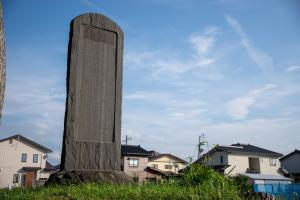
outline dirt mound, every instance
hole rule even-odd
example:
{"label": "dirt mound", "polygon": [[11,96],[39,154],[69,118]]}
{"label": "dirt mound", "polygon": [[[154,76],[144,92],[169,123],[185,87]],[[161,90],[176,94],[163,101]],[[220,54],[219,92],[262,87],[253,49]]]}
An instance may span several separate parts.
{"label": "dirt mound", "polygon": [[51,175],[45,184],[45,186],[52,185],[61,185],[78,184],[94,182],[95,183],[105,183],[122,184],[133,183],[132,179],[123,172],[113,171],[96,171],[78,170],[75,170],[71,171],[66,171],[56,172],[52,174]]}

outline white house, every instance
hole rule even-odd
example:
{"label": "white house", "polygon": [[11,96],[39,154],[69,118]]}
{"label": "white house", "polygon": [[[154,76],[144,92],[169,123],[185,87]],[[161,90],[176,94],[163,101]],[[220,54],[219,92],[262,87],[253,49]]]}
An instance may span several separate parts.
{"label": "white house", "polygon": [[210,166],[215,169],[225,174],[230,176],[234,176],[240,174],[257,174],[274,175],[278,175],[278,173],[280,166],[279,158],[282,157],[282,154],[248,144],[243,144],[237,143],[230,146],[221,146],[217,145],[205,154],[198,160],[195,162],[199,162],[205,165]]}
{"label": "white house", "polygon": [[19,186],[29,187],[33,186],[48,179],[49,176],[52,170],[48,170],[46,167],[47,154],[52,152],[51,150],[23,136],[19,135],[16,135],[0,140],[0,188],[10,187],[21,187]]}

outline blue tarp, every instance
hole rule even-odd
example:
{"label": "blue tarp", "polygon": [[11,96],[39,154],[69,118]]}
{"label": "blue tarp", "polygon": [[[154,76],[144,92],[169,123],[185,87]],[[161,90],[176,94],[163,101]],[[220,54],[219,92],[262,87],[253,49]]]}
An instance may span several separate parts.
{"label": "blue tarp", "polygon": [[300,200],[300,184],[254,184],[254,191],[257,192],[261,192],[271,194],[275,196],[284,196],[286,200],[294,199],[298,200],[298,199]]}

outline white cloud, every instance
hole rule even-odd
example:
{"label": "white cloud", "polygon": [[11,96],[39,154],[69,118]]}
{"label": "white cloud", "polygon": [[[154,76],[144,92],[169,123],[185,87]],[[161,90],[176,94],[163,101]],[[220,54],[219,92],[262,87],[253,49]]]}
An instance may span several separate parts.
{"label": "white cloud", "polygon": [[219,30],[215,27],[207,27],[204,33],[200,33],[192,34],[189,39],[189,41],[194,49],[196,50],[197,54],[197,64],[201,66],[208,65],[213,63],[217,60],[211,55],[212,53],[212,51],[215,45],[216,38],[215,38],[218,31]]}
{"label": "white cloud", "polygon": [[276,87],[274,84],[269,84],[261,88],[250,91],[246,96],[236,98],[232,100],[227,103],[227,114],[231,116],[232,118],[237,120],[240,119],[245,119],[247,116],[249,112],[249,108],[257,103],[256,101],[258,97],[266,91],[272,89]]}
{"label": "white cloud", "polygon": [[[177,78],[186,73],[190,72],[194,70],[201,69],[205,66],[210,65],[214,63],[218,60],[217,52],[215,49],[216,37],[219,32],[217,28],[213,26],[208,26],[204,31],[196,33],[191,34],[188,39],[190,46],[194,51],[191,55],[184,56],[180,53],[169,52],[161,51],[150,51],[146,52],[142,51],[134,52],[136,51],[129,51],[125,56],[125,66],[132,70],[139,69],[149,70],[155,78],[160,79],[171,79]],[[212,75],[208,73],[208,77]],[[210,79],[214,79],[213,75]],[[219,77],[219,73],[217,73]]]}
{"label": "white cloud", "polygon": [[300,134],[296,134],[300,127],[300,122],[298,119],[280,118],[274,118],[272,119],[257,119],[240,121],[229,123],[216,123],[208,125],[204,125],[203,128],[206,134],[207,138],[209,142],[214,144],[229,145],[238,142],[244,143],[248,143],[275,151],[285,154],[299,147]]}
{"label": "white cloud", "polygon": [[56,162],[54,163],[59,163],[61,158],[61,152],[59,151],[54,151],[48,155],[51,160],[52,158],[52,160]]}
{"label": "white cloud", "polygon": [[47,124],[43,123],[39,123],[41,122],[35,124],[35,126],[36,130],[37,128],[37,133],[41,135],[46,135],[47,131],[49,130],[49,126]]}
{"label": "white cloud", "polygon": [[290,66],[286,68],[286,72],[291,72],[300,71],[300,66],[295,65],[291,65],[293,66]]}
{"label": "white cloud", "polygon": [[237,33],[241,38],[241,41],[242,45],[246,50],[251,60],[258,65],[261,70],[269,70],[273,68],[273,61],[271,57],[261,50],[257,48],[253,47],[248,37],[242,28],[242,27],[238,21],[232,17],[228,15],[226,15],[226,19],[229,24]]}

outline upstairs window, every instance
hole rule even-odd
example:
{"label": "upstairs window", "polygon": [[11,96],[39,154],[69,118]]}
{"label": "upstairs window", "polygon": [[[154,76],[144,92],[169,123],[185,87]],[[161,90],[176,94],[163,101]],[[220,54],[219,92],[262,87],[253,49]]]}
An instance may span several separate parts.
{"label": "upstairs window", "polygon": [[135,159],[131,158],[129,160],[129,167],[138,167],[139,165],[139,159]]}
{"label": "upstairs window", "polygon": [[33,163],[37,163],[38,161],[38,154],[33,154]]}
{"label": "upstairs window", "polygon": [[165,169],[172,169],[172,165],[165,165]]}
{"label": "upstairs window", "polygon": [[156,169],[158,169],[158,164],[152,164],[152,167]]}
{"label": "upstairs window", "polygon": [[27,154],[26,153],[22,153],[21,160],[21,162],[27,162]]}
{"label": "upstairs window", "polygon": [[270,164],[270,166],[276,166],[276,159],[271,158],[270,160],[269,158]]}

